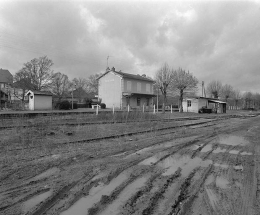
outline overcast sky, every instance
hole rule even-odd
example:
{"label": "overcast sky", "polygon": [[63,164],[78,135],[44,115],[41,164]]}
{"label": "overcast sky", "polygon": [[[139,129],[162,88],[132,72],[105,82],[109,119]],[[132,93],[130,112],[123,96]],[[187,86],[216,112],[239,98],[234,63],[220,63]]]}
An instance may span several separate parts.
{"label": "overcast sky", "polygon": [[153,77],[156,71],[166,62],[173,68],[181,67],[193,73],[198,79],[206,84],[213,80],[219,80],[243,91],[260,92],[260,0],[244,1],[149,1],[52,1],[43,0],[37,1],[24,1],[0,0],[0,68],[7,69],[13,74],[22,68],[23,64],[34,58],[46,55],[54,62],[53,71],[68,74],[70,79],[77,77],[87,78],[91,74],[104,72],[107,66],[107,59],[109,55],[108,66],[124,72],[138,74],[146,74]]}

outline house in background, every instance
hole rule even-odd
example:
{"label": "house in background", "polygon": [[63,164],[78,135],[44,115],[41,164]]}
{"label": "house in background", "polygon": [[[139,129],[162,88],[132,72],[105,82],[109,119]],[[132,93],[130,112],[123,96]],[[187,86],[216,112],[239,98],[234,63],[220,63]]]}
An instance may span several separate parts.
{"label": "house in background", "polygon": [[182,103],[183,107],[183,112],[193,112],[197,113],[206,112],[212,113],[210,112],[221,113],[226,113],[226,102],[221,101],[218,99],[202,97],[188,97],[184,99]]}
{"label": "house in background", "polygon": [[9,102],[10,100],[10,88],[13,82],[13,77],[11,73],[7,70],[1,68],[0,71],[0,108],[7,107],[8,100]]}
{"label": "house in background", "polygon": [[109,67],[104,74],[98,78],[99,82],[98,93],[98,98],[101,99],[101,102],[106,104],[106,107],[111,108],[113,107],[122,109],[127,108],[128,104],[131,108],[141,108],[144,104],[146,108],[152,107],[153,103],[153,97],[155,96],[153,92],[153,86],[154,82],[152,79],[148,78],[144,75],[136,75],[132,74],[124,73],[120,71],[115,71],[114,66],[110,71]]}
{"label": "house in background", "polygon": [[29,98],[29,110],[52,110],[52,94],[48,92],[32,90],[29,90],[26,94]]}

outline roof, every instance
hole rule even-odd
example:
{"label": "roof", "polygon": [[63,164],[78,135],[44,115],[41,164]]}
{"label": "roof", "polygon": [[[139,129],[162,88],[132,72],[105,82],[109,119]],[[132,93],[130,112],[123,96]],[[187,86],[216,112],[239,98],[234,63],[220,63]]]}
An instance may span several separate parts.
{"label": "roof", "polygon": [[30,93],[31,92],[35,95],[39,95],[52,96],[52,93],[45,91],[30,90],[29,90],[26,94],[26,95]]}
{"label": "roof", "polygon": [[206,99],[211,102],[218,103],[227,103],[216,98],[212,98],[202,97],[198,97],[194,96],[196,97],[187,97],[184,99]]}
{"label": "roof", "polygon": [[0,71],[0,83],[13,83],[13,77],[11,73],[7,70],[1,68]]}
{"label": "roof", "polygon": [[139,80],[151,82],[156,82],[150,78],[147,77],[143,75],[141,76],[142,75],[138,75],[126,73],[119,71],[115,71],[114,66],[111,70],[108,68],[107,67],[107,71],[102,75],[97,79],[99,79],[104,76],[108,73],[111,72],[115,72],[113,73],[117,74],[123,78],[126,78]]}
{"label": "roof", "polygon": [[225,104],[226,102],[218,100],[210,100],[209,98],[209,102],[218,103]]}

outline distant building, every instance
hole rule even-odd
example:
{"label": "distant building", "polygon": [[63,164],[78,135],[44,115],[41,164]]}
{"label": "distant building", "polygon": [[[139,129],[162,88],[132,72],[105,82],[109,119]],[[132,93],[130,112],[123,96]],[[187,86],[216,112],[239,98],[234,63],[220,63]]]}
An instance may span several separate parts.
{"label": "distant building", "polygon": [[2,108],[7,106],[8,101],[10,101],[10,88],[13,82],[13,77],[11,73],[7,70],[1,68],[0,71],[0,107],[2,107]]}
{"label": "distant building", "polygon": [[113,106],[117,108],[127,108],[128,104],[132,108],[141,108],[144,104],[146,108],[152,107],[153,103],[152,97],[154,97],[153,87],[154,81],[144,75],[136,75],[132,74],[124,73],[120,71],[115,71],[115,68],[110,69],[108,67],[107,70],[103,75],[98,78],[99,81],[98,96],[102,103],[105,103],[107,108],[112,108]]}
{"label": "distant building", "polygon": [[26,94],[29,98],[29,110],[51,110],[52,108],[52,94],[48,92],[32,90],[29,90]]}
{"label": "distant building", "polygon": [[217,99],[212,98],[200,97],[188,97],[184,99],[182,103],[184,112],[193,112],[198,113],[207,112],[226,113],[226,102],[221,101]]}

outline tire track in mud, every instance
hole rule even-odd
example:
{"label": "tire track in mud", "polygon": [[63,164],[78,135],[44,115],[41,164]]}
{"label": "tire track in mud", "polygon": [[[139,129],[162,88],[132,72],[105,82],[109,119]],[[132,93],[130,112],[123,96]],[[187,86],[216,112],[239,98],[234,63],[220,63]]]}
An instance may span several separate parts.
{"label": "tire track in mud", "polygon": [[[31,214],[39,214],[37,213],[36,212],[40,211],[40,214],[48,212],[50,212],[52,207],[61,199],[60,197],[63,196],[62,198],[65,197],[73,187],[73,185],[70,189],[66,190],[63,193],[62,189],[59,189],[57,192],[58,194],[60,190],[61,196],[57,198],[56,199],[57,194],[52,195],[52,197],[47,199],[45,202],[43,202],[35,212],[36,213],[28,213]],[[175,146],[170,147],[169,149],[167,148],[166,150],[173,150],[170,155],[166,155],[167,157],[164,157],[164,159],[168,157],[175,153],[179,152],[182,149],[190,146],[200,141],[204,141],[209,142],[209,139],[206,139],[210,137],[210,136],[214,136],[217,134],[213,134],[205,137],[200,137],[195,140],[182,144]],[[140,198],[145,194],[145,191],[142,195],[142,193],[138,193],[141,195],[134,194],[136,198],[135,200],[132,200],[132,206],[130,205],[132,207],[134,207],[136,202]],[[103,207],[105,208],[105,205],[108,205],[113,202],[116,198],[116,196],[120,195],[120,192],[124,191],[122,189],[115,197],[114,195],[115,198],[110,199],[108,203],[100,206],[101,212]],[[185,203],[182,203],[188,201],[192,202],[195,198],[195,193],[194,195],[191,199],[191,197],[185,197],[185,200],[180,204],[178,205],[182,205]],[[203,157],[203,153],[200,152],[200,150],[195,153],[194,156],[194,157],[198,156]],[[234,209],[230,208],[229,209],[227,208],[224,213],[225,215],[226,211],[230,211],[231,214],[235,214],[234,211]],[[192,185],[192,178],[190,184],[187,188],[186,190],[188,190],[188,195],[190,195],[190,194],[189,190]],[[44,210],[40,210],[43,206],[41,206],[46,204],[48,209]],[[144,157],[134,164],[133,165],[133,166],[140,162],[143,159],[147,159],[147,157]],[[54,204],[47,204],[53,198],[55,202]],[[110,176],[110,180],[114,178],[116,174],[115,175],[111,174]],[[184,212],[180,212],[183,210],[180,210],[179,214],[184,214]],[[89,186],[85,191],[87,192],[89,188]],[[206,144],[208,143],[204,143],[204,146],[208,145]],[[152,169],[148,171],[149,172],[153,171],[152,170]],[[130,185],[133,182],[129,182]],[[95,186],[93,183],[91,186]],[[191,152],[187,152],[190,154],[191,154]],[[77,183],[74,187],[78,185]],[[176,149],[172,148],[175,147],[176,147]],[[136,177],[136,178],[137,179],[139,176]],[[182,152],[185,153],[185,151]],[[228,152],[229,151],[225,152],[228,153]],[[207,155],[210,156],[210,155],[211,154]],[[230,158],[229,156],[228,160]],[[161,160],[163,160],[162,157]],[[105,201],[106,199],[102,201]],[[205,138],[204,140],[202,139]]]}
{"label": "tire track in mud", "polygon": [[[184,148],[189,146],[195,142],[193,141],[187,141],[189,142],[185,144],[181,144],[175,145],[169,148],[177,148],[174,150],[177,151],[181,148]],[[139,163],[148,158],[149,158],[150,155],[148,155],[148,157],[146,156],[139,158],[137,162],[136,161],[132,163],[133,164],[125,168],[121,170],[124,171],[129,168],[135,166]],[[90,212],[96,214],[97,212],[94,211],[99,211],[103,209],[102,208],[106,207],[104,206],[104,202],[101,200],[98,206],[95,207],[89,210],[93,211],[95,212]],[[110,195],[113,197],[109,197],[108,203],[109,202],[110,202],[116,197],[115,193]],[[132,203],[138,199],[137,197],[140,195],[140,191],[139,193],[134,196],[136,197],[132,197],[135,199]],[[70,206],[73,206],[73,203],[74,203],[80,198],[75,198],[73,202],[72,202],[71,202]],[[113,175],[109,177],[109,181],[111,181],[117,174]],[[199,141],[199,137],[198,139],[195,141]],[[168,148],[167,148],[168,151],[170,149]],[[169,155],[168,155],[169,157],[172,153]],[[128,184],[131,182],[130,180]],[[141,191],[141,193],[143,192],[145,191]],[[119,195],[119,193],[116,194]],[[146,187],[145,190],[147,189]],[[153,166],[152,168],[154,168]],[[157,143],[158,145],[158,142]]]}
{"label": "tire track in mud", "polygon": [[148,169],[143,170],[139,172],[139,171],[132,172],[127,180],[121,184],[109,195],[102,195],[100,201],[90,208],[88,210],[88,214],[91,215],[95,215],[101,213],[99,212],[104,213],[104,210],[106,210],[106,207],[110,206],[111,203],[118,198],[119,195],[123,192],[126,187],[132,184],[137,180],[142,178],[142,176],[146,175],[149,171],[150,168],[146,168]]}

